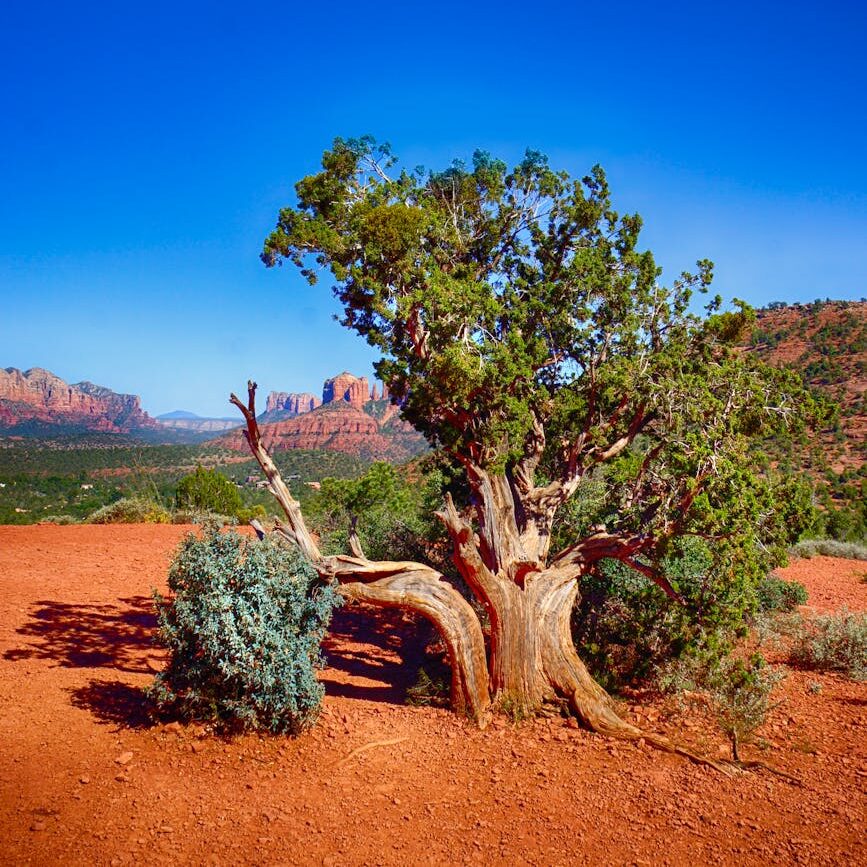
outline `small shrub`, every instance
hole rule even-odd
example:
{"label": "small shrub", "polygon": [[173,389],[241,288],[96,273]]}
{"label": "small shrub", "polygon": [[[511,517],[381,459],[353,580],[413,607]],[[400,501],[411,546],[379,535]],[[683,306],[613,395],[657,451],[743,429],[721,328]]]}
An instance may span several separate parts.
{"label": "small shrub", "polygon": [[297,733],[314,722],[324,692],[314,673],[322,664],[320,644],[339,598],[329,585],[322,585],[314,569],[297,553],[267,538],[261,541],[246,539],[233,531],[221,533],[211,525],[201,538],[190,535],[181,545],[169,572],[169,585],[175,596],[167,600],[155,593],[162,643],[170,650],[170,662],[149,690],[159,712],[212,722],[224,730],[264,729],[273,732]]}
{"label": "small shrub", "polygon": [[204,525],[215,524],[219,526],[235,526],[240,522],[234,517],[195,510],[175,509],[172,513],[172,524],[187,524]]}
{"label": "small shrub", "polygon": [[762,725],[771,709],[770,694],[775,685],[782,680],[783,675],[767,666],[761,654],[755,654],[747,660],[727,658],[721,661],[707,676],[706,684],[719,725],[730,741],[733,761],[740,761],[739,750],[740,744],[747,742],[754,732]]}
{"label": "small shrub", "polygon": [[44,517],[42,520],[43,523],[48,523],[56,525],[71,525],[77,523],[76,519],[70,515],[50,515]]}
{"label": "small shrub", "polygon": [[867,680],[867,614],[844,611],[837,614],[819,616],[804,622],[792,645],[791,656],[793,662],[809,669],[842,672],[857,680]]}
{"label": "small shrub", "polygon": [[793,558],[809,558],[820,555],[849,559],[862,560],[867,560],[867,546],[852,542],[842,542],[831,539],[812,539],[800,541],[791,548],[789,552]]}
{"label": "small shrub", "polygon": [[239,510],[236,515],[238,524],[248,524],[255,519],[262,521],[267,519],[268,515],[267,511],[263,505],[259,504],[255,504],[249,507],[245,507]]}
{"label": "small shrub", "polygon": [[243,506],[241,496],[237,487],[225,476],[213,469],[207,471],[200,464],[194,472],[181,479],[177,485],[176,502],[178,509],[212,513],[223,515],[236,516]]}
{"label": "small shrub", "polygon": [[579,601],[572,615],[572,635],[579,653],[596,679],[609,691],[617,691],[621,686],[646,680],[683,658],[692,657],[695,664],[706,665],[725,654],[744,622],[744,611],[749,603],[739,587],[715,570],[710,550],[703,540],[688,538],[676,543],[661,564],[663,572],[687,600],[687,606],[674,602],[657,586],[638,573],[618,561],[603,559],[596,569],[581,578]]}
{"label": "small shrub", "polygon": [[807,603],[807,591],[803,584],[795,581],[786,581],[774,573],[770,573],[758,583],[756,590],[760,610],[766,612],[791,612],[798,606]]}
{"label": "small shrub", "polygon": [[102,507],[94,512],[88,517],[87,522],[93,524],[140,523],[171,523],[171,514],[157,502],[143,498],[132,497],[122,499]]}
{"label": "small shrub", "polygon": [[444,672],[434,672],[433,676],[423,667],[418,670],[418,675],[415,683],[407,689],[406,704],[413,706],[424,706],[447,707],[450,699],[450,684]]}

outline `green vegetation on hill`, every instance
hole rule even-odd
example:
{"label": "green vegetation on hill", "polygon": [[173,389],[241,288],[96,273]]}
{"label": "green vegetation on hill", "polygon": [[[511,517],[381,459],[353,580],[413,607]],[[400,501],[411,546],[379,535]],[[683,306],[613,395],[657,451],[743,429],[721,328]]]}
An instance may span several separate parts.
{"label": "green vegetation on hill", "polygon": [[[235,485],[245,509],[261,505],[270,513],[274,510],[273,499],[262,486],[263,478],[254,459],[238,452],[211,445],[133,445],[126,438],[91,437],[83,442],[68,438],[45,441],[0,439],[0,524],[26,524],[46,520],[82,521],[99,509],[123,498],[148,499],[164,507],[173,506],[178,483],[200,465],[206,469],[219,468],[219,472]],[[341,479],[354,478],[363,473],[369,462],[357,457],[335,452],[292,450],[279,453],[276,458],[280,470],[296,497],[305,502],[314,492],[309,483],[318,483],[328,477]]]}
{"label": "green vegetation on hill", "polygon": [[863,435],[867,425],[867,392],[863,389],[867,374],[867,303],[817,300],[807,305],[789,305],[775,301],[759,314],[748,345],[761,357],[795,372],[826,406],[826,422],[819,438],[805,432],[792,434],[780,433],[765,443],[764,469],[794,479],[811,488],[811,495],[819,510],[817,525],[810,535],[824,535],[845,541],[857,542],[867,539],[867,443]]}

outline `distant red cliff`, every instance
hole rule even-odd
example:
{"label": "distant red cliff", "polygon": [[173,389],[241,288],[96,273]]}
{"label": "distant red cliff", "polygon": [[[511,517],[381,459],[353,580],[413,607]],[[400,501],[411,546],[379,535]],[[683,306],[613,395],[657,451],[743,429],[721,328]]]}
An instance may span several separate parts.
{"label": "distant red cliff", "polygon": [[[268,395],[265,411],[259,418],[263,441],[269,450],[301,449],[338,451],[374,459],[403,461],[425,449],[424,438],[399,417],[399,408],[389,401],[387,386],[375,384],[371,386],[366,377],[356,377],[346,371],[324,382],[321,401],[310,393],[272,392]],[[248,447],[240,430],[219,438],[219,443],[244,452]]]}
{"label": "distant red cliff", "polygon": [[49,371],[39,368],[22,371],[15,368],[0,369],[0,428],[11,433],[36,426],[47,430],[116,433],[132,433],[142,430],[159,430],[159,424],[142,410],[139,396],[116,393],[107,388],[88,382],[69,384]]}

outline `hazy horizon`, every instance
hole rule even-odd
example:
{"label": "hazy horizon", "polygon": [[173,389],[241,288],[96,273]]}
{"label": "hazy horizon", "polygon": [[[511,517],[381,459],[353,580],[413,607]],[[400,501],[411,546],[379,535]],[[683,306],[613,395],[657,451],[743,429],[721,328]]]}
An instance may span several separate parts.
{"label": "hazy horizon", "polygon": [[326,278],[312,290],[292,268],[266,270],[257,257],[281,207],[293,201],[293,182],[316,170],[333,137],[372,134],[390,143],[404,164],[440,168],[480,147],[513,162],[529,147],[548,153],[552,166],[582,177],[597,161],[607,170],[617,210],[639,212],[646,222],[641,245],[655,251],[667,282],[705,256],[716,262],[715,292],[760,306],[772,301],[855,300],[867,295],[867,163],[867,73],[860,58],[867,27],[861,4],[727,4],[724,12],[632,3],[590,10],[545,1],[529,6],[501,2],[425,7],[380,3],[374,16],[353,3],[292,10],[278,4],[152,4],[134,13],[110,4],[17,6],[6,11],[0,42],[0,66],[9,85],[0,95],[0,303],[0,366],[46,368],[70,383],[87,379],[119,392],[136,393],[151,416],[182,409],[204,416],[231,417],[228,396],[254,377],[264,397],[270,390],[319,392],[323,381],[343,370],[372,378],[373,350],[332,320],[337,310]]}

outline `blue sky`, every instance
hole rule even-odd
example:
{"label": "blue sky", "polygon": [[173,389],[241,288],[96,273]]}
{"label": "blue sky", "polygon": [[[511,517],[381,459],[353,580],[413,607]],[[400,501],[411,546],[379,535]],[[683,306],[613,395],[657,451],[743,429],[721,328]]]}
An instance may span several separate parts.
{"label": "blue sky", "polygon": [[177,3],[6,3],[0,16],[0,367],[46,367],[71,382],[85,379],[139,395],[153,415],[180,407],[207,415],[229,415],[227,395],[254,376],[263,390],[319,390],[323,379],[344,369],[370,375],[371,350],[330,318],[337,311],[325,281],[312,290],[289,268],[266,270],[257,256],[281,206],[292,201],[292,184],[313,170],[334,136],[372,135],[389,142],[405,162],[438,168],[481,147],[511,161],[529,146],[548,153],[554,166],[581,176],[597,161],[607,170],[617,209],[642,213],[645,245],[654,250],[669,279],[704,256],[716,261],[716,291],[755,303],[867,296],[867,79],[863,57],[867,36],[867,12],[856,2],[798,3],[521,3]]}

